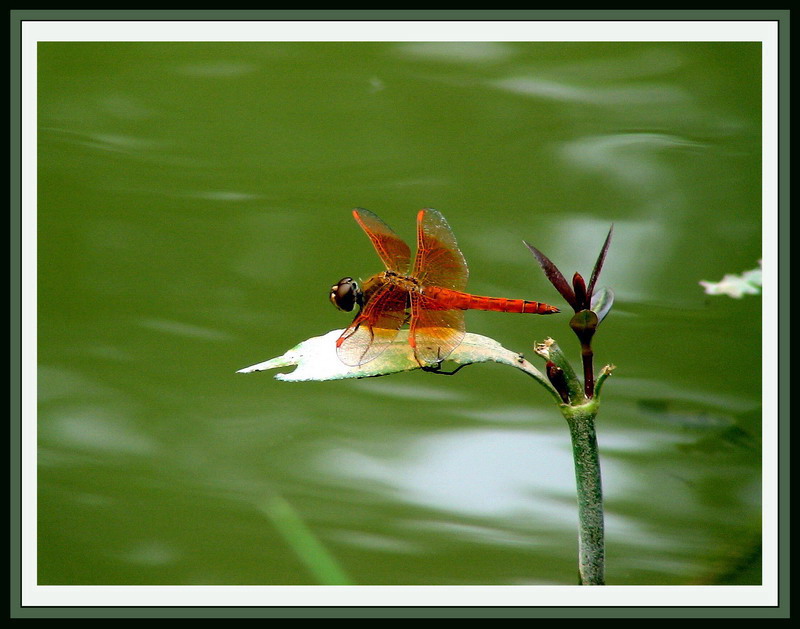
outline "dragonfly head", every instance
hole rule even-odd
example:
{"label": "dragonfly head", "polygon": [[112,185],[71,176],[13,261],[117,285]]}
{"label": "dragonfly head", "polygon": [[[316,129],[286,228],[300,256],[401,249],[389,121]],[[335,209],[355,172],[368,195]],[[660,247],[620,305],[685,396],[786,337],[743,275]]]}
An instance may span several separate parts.
{"label": "dragonfly head", "polygon": [[346,277],[341,279],[338,283],[332,286],[329,297],[334,306],[343,311],[352,312],[357,303],[360,307],[363,302],[362,293],[357,282],[350,277]]}

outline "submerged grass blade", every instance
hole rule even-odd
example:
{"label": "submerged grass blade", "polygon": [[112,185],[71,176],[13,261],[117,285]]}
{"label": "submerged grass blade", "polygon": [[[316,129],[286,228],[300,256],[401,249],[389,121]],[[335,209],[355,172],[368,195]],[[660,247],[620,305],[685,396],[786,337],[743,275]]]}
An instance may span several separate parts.
{"label": "submerged grass blade", "polygon": [[309,528],[289,502],[276,494],[262,505],[262,511],[270,520],[275,528],[295,553],[300,560],[312,574],[317,582],[322,585],[352,585],[353,583],[335,559]]}

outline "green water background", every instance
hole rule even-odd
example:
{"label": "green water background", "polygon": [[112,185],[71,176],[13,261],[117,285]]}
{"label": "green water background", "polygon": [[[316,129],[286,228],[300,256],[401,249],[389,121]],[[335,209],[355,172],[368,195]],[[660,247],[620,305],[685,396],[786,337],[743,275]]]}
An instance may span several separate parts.
{"label": "green water background", "polygon": [[[296,384],[276,382],[269,374],[235,375],[237,369],[281,354],[299,341],[349,323],[326,299],[329,286],[343,276],[368,277],[381,263],[348,212],[354,205],[372,209],[410,240],[418,208],[435,207],[448,217],[470,266],[472,292],[562,303],[521,243],[524,238],[544,251],[564,272],[588,275],[611,222],[616,232],[600,285],[612,287],[618,300],[595,340],[597,361],[618,365],[605,390],[598,430],[607,512],[607,579],[610,584],[761,583],[761,298],[707,297],[698,283],[756,267],[761,254],[761,49],[750,43],[52,43],[38,45],[38,578],[40,584],[571,584],[576,582],[577,516],[568,430],[546,393],[513,369],[475,365],[448,379],[418,372],[373,380]],[[532,343],[551,335],[579,360],[566,318],[469,312],[467,328],[529,355]]]}

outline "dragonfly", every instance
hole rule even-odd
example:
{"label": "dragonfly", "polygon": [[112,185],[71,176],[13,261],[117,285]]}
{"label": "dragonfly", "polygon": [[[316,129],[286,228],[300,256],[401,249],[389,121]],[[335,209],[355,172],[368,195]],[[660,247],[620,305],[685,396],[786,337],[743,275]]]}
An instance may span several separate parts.
{"label": "dragonfly", "polygon": [[370,239],[387,270],[370,277],[361,285],[351,277],[345,277],[331,287],[330,300],[340,310],[351,312],[358,306],[357,315],[336,341],[336,352],[340,361],[349,366],[360,366],[375,359],[394,342],[401,328],[409,325],[408,342],[420,367],[437,367],[461,344],[465,334],[465,310],[474,310],[538,314],[550,314],[560,312],[558,308],[541,302],[473,295],[465,291],[469,273],[467,264],[448,223],[440,212],[429,208],[420,210],[417,215],[417,250],[412,266],[409,246],[377,215],[363,208],[355,208],[353,217]]}

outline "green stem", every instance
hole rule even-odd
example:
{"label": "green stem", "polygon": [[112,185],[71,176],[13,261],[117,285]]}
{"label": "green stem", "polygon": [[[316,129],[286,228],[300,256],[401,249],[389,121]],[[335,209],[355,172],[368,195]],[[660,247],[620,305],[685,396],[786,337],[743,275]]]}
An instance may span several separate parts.
{"label": "green stem", "polygon": [[603,585],[605,580],[604,573],[605,556],[604,549],[604,516],[599,456],[594,422],[599,405],[595,399],[581,406],[561,407],[568,423],[571,435],[576,476],[579,519],[579,572],[581,585]]}
{"label": "green stem", "polygon": [[616,367],[613,365],[606,365],[600,372],[595,384],[595,399],[599,399],[603,385],[607,379],[611,374]]}
{"label": "green stem", "polygon": [[559,394],[544,375],[534,366],[528,361],[520,356],[514,365],[515,366],[539,382],[553,397],[557,404],[563,403]]}
{"label": "green stem", "polygon": [[574,405],[585,403],[584,389],[574,370],[556,341],[548,337],[546,341],[536,346],[536,351],[543,359],[551,361],[563,371],[567,384],[570,403]]}
{"label": "green stem", "polygon": [[587,343],[582,345],[582,359],[584,375],[584,394],[587,399],[591,399],[594,395],[594,388],[593,355],[593,351],[590,344]]}

